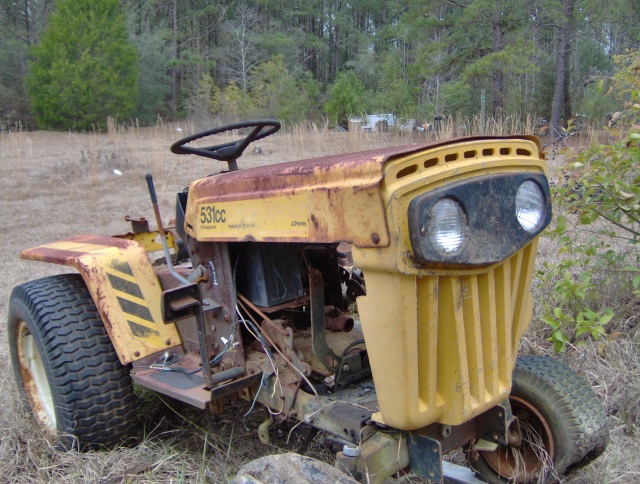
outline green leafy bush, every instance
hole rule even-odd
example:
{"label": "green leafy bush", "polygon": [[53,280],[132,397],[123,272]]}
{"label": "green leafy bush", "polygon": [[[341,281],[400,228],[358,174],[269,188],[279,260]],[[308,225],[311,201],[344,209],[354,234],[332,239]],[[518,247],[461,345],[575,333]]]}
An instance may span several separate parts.
{"label": "green leafy bush", "polygon": [[627,302],[632,307],[640,297],[640,133],[631,129],[626,137],[610,145],[597,145],[584,150],[567,162],[561,182],[553,189],[556,214],[556,225],[548,234],[558,243],[560,262],[545,262],[539,276],[543,282],[553,287],[551,294],[545,296],[543,321],[550,326],[555,351],[564,351],[568,343],[575,341],[579,343],[589,336],[596,340],[608,334],[605,327],[615,316],[621,321],[626,318],[625,309],[612,305]]}
{"label": "green leafy bush", "polygon": [[606,335],[615,336],[615,330],[607,330],[606,326],[616,320],[621,328],[625,321],[638,321],[638,306],[640,299],[640,128],[636,123],[640,120],[640,78],[636,75],[640,68],[640,51],[633,51],[614,58],[618,70],[612,78],[613,94],[628,107],[618,121],[618,125],[610,134],[619,138],[612,144],[594,145],[567,159],[559,182],[553,189],[556,224],[548,233],[558,244],[559,262],[545,262],[538,275],[543,285],[553,289],[544,295],[542,320],[551,327],[555,351],[565,351],[567,344],[576,341],[579,345],[590,336],[596,340]]}

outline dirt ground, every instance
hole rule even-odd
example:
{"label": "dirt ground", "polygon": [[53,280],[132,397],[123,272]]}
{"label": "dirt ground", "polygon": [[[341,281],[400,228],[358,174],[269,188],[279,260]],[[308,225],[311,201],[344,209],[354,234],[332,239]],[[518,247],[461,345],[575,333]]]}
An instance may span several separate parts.
{"label": "dirt ground", "polygon": [[[153,173],[164,222],[174,216],[175,195],[193,180],[224,168],[224,163],[188,156],[173,155],[167,150],[172,142],[201,128],[191,123],[144,128],[111,126],[109,133],[87,133],[17,132],[0,134],[0,242],[5,254],[0,261],[3,283],[0,287],[0,314],[5,316],[12,287],[29,280],[68,271],[65,267],[19,260],[19,250],[81,234],[117,235],[130,229],[124,215],[154,219],[144,177],[145,173]],[[273,431],[274,443],[267,445],[259,443],[256,428],[264,417],[262,410],[255,410],[244,423],[238,416],[249,410],[243,402],[235,403],[220,416],[205,415],[148,394],[140,397],[144,436],[142,442],[116,450],[84,453],[62,453],[52,448],[35,427],[16,394],[8,353],[6,324],[0,322],[0,393],[4,402],[0,407],[0,473],[10,482],[225,482],[234,475],[241,464],[259,456],[292,448],[292,443],[286,444],[289,428],[281,425]],[[244,167],[412,142],[397,135],[369,135],[342,133],[311,125],[258,141],[259,154],[249,149],[238,165]],[[640,482],[640,441],[623,422],[612,419],[612,445],[601,459],[571,477],[571,482]],[[602,368],[615,362],[584,366],[593,356],[585,349],[564,360],[588,377],[607,404],[608,392],[606,378],[615,368]],[[534,327],[523,342],[524,352],[549,352],[541,335],[544,330]],[[326,459],[331,453],[320,438],[311,443],[310,455]],[[291,436],[292,441],[303,439],[305,434],[297,429]],[[553,250],[543,245],[542,252]]]}

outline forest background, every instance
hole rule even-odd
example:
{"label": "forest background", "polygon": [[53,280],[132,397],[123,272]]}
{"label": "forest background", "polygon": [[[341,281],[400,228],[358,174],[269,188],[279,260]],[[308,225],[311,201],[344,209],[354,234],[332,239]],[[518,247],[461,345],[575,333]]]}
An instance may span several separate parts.
{"label": "forest background", "polygon": [[11,127],[91,130],[104,127],[108,116],[142,125],[177,119],[218,116],[225,118],[274,117],[289,123],[326,118],[330,124],[346,122],[349,114],[383,112],[427,122],[447,115],[472,116],[478,113],[485,92],[488,115],[496,119],[530,115],[549,119],[556,134],[580,113],[582,121],[606,123],[605,115],[625,109],[621,100],[607,94],[608,80],[616,69],[616,56],[639,50],[640,12],[634,0],[354,0],[101,0],[0,0],[0,124],[5,130]]}

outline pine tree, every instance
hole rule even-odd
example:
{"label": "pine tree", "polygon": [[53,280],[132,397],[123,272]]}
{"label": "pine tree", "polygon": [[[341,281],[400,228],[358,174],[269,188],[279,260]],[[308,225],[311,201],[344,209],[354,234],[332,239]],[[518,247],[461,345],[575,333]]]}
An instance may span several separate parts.
{"label": "pine tree", "polygon": [[353,114],[362,112],[364,107],[365,95],[364,88],[361,82],[353,72],[347,71],[338,74],[334,83],[329,87],[328,92],[329,97],[325,105],[325,109],[330,120],[335,123],[344,126],[348,125],[349,116]]}
{"label": "pine tree", "polygon": [[124,13],[117,0],[57,0],[41,40],[31,51],[33,58],[27,80],[27,86],[39,127],[59,129],[96,129],[105,124],[107,116],[127,117],[132,111],[136,103],[138,74],[135,49],[129,42]]}

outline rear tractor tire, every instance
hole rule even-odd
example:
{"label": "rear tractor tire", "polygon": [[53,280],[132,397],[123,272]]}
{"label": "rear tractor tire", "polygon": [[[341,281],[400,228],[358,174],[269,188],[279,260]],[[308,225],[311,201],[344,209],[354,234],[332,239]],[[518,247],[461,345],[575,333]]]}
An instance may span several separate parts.
{"label": "rear tractor tire", "polygon": [[603,407],[589,383],[566,365],[550,358],[538,356],[518,357],[513,375],[510,403],[513,415],[518,418],[522,438],[520,445],[507,445],[492,452],[486,451],[474,452],[469,457],[471,467],[488,483],[536,482],[555,482],[572,467],[583,465],[599,456],[605,449],[609,439],[608,420]]}
{"label": "rear tractor tire", "polygon": [[32,281],[16,287],[12,292],[9,306],[8,329],[10,355],[18,387],[40,426],[48,437],[52,438],[60,448],[84,450],[122,443],[136,427],[136,400],[128,368],[120,363],[100,316],[84,282],[79,274],[64,274]]}

